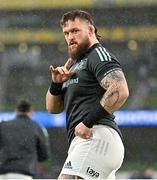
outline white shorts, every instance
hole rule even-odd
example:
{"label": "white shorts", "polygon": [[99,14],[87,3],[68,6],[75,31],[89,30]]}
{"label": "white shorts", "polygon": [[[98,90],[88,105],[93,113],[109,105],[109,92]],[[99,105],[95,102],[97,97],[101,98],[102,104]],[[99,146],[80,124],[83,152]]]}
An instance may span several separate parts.
{"label": "white shorts", "polygon": [[69,148],[68,155],[60,175],[62,174],[75,175],[81,177],[85,179],[115,179],[115,172],[120,168],[123,161],[124,155],[124,147],[121,139],[117,131],[112,128],[108,126],[102,125],[95,125],[92,129],[93,134],[92,138],[87,140],[81,138],[77,136],[74,138]]}
{"label": "white shorts", "polygon": [[16,173],[5,173],[7,174],[2,174],[0,175],[0,179],[24,179],[30,180],[34,179],[30,176],[22,174]]}

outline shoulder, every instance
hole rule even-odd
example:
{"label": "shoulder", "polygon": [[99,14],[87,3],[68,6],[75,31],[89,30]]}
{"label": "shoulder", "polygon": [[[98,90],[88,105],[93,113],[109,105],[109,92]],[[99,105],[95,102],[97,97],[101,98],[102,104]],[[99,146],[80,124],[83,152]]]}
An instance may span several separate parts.
{"label": "shoulder", "polygon": [[34,128],[36,128],[38,132],[43,133],[43,131],[44,127],[40,124],[39,124],[36,122],[32,120],[32,125],[33,123]]}
{"label": "shoulder", "polygon": [[32,120],[29,122],[35,127],[40,129],[41,127],[36,121]]}
{"label": "shoulder", "polygon": [[89,61],[92,59],[97,60],[99,62],[115,62],[119,63],[117,59],[113,54],[108,51],[110,50],[107,50],[104,46],[99,43],[97,44],[95,44],[90,52],[89,51],[88,57]]}

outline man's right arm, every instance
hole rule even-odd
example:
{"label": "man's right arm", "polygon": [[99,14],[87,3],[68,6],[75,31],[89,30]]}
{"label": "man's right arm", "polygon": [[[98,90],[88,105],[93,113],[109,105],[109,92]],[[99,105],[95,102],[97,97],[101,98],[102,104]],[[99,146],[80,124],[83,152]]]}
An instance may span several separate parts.
{"label": "man's right arm", "polygon": [[49,113],[55,113],[55,114],[63,112],[64,108],[63,99],[62,100],[62,95],[58,95],[56,96],[51,94],[49,90],[49,88],[46,95],[46,108]]}
{"label": "man's right arm", "polygon": [[64,109],[64,104],[62,94],[62,88],[63,82],[64,82],[71,78],[71,77],[74,73],[69,70],[69,67],[72,62],[73,61],[69,58],[65,64],[63,64],[65,65],[60,67],[54,68],[51,64],[50,69],[52,77],[52,81],[50,87],[47,92],[46,97],[46,108],[49,113],[61,113]]}

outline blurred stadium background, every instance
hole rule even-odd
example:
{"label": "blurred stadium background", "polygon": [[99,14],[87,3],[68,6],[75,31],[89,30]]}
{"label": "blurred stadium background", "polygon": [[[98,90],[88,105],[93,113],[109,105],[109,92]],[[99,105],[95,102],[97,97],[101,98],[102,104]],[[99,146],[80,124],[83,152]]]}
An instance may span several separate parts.
{"label": "blurred stadium background", "polygon": [[[45,111],[45,95],[50,82],[50,74],[48,69],[50,64],[59,65],[63,64],[68,56],[64,38],[61,32],[59,22],[63,13],[72,9],[81,9],[89,11],[92,15],[99,30],[99,33],[102,37],[102,44],[117,56],[122,65],[129,85],[130,93],[130,98],[121,110],[155,110],[157,103],[157,77],[156,64],[157,48],[157,0],[65,0],[29,0],[25,1],[21,0],[0,0],[0,112],[14,112],[15,104],[19,98],[25,98],[30,99],[33,103],[35,111]],[[157,163],[157,127],[147,124],[147,126],[142,125],[138,126],[124,125],[120,126],[124,137],[124,141],[126,148],[126,153],[124,163],[118,175],[119,179],[128,176],[127,172],[141,171],[149,166],[156,171]],[[45,172],[49,177],[56,178],[66,156],[68,146],[66,142],[66,133],[64,127],[47,127],[51,143],[51,148],[52,156],[51,161],[44,164]]]}

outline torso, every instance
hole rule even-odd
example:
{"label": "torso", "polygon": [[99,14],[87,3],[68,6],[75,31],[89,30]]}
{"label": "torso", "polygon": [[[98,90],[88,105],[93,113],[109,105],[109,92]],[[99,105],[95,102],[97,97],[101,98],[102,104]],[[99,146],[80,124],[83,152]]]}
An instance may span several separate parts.
{"label": "torso", "polygon": [[[111,71],[116,68],[121,68],[119,63],[114,56],[113,56],[106,51],[105,50],[101,44],[96,44],[90,48],[85,56],[85,57],[78,61],[74,61],[71,67],[71,70],[75,72],[71,79],[70,79],[63,84],[64,100],[64,105],[66,112],[66,119],[67,125],[66,123],[68,133],[69,143],[74,137],[74,129],[78,123],[82,121],[85,116],[91,111],[91,107],[96,101],[100,101],[105,92],[105,90],[100,86],[100,82],[105,75],[110,71]],[[114,120],[114,116],[110,115],[112,116],[104,117],[100,119],[97,119],[98,124],[106,124],[110,126],[114,126],[115,126],[114,130],[118,128],[115,123]]]}

